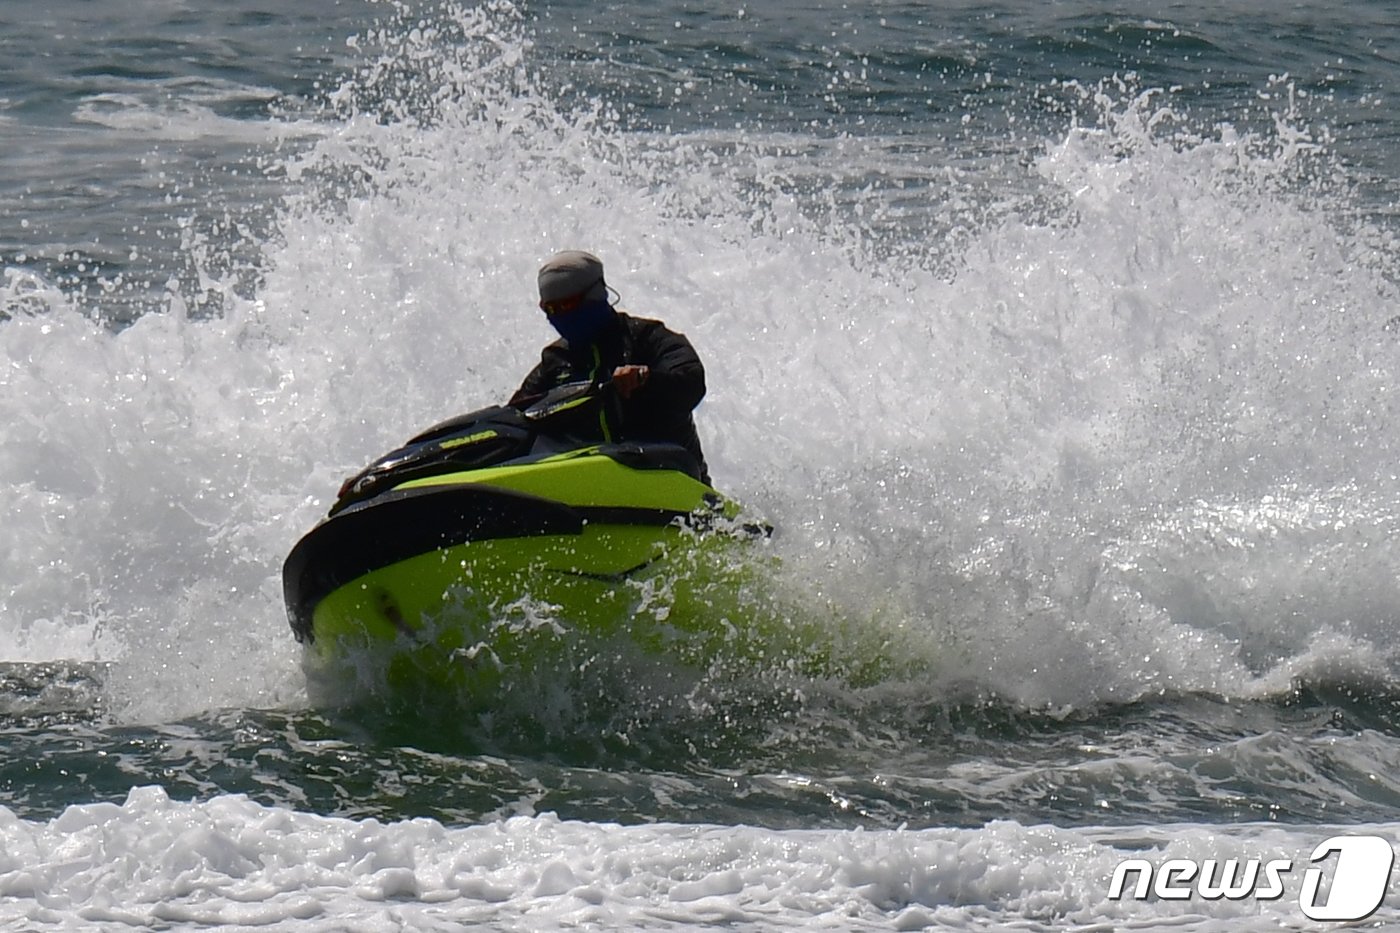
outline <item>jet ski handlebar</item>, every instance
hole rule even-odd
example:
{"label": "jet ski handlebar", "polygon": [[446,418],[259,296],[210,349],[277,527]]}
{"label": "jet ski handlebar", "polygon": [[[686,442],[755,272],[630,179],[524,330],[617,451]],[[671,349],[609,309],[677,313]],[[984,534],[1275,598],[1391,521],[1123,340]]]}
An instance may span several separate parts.
{"label": "jet ski handlebar", "polygon": [[566,383],[549,390],[522,410],[522,414],[528,421],[537,422],[545,420],[553,416],[590,403],[602,398],[612,389],[611,377]]}

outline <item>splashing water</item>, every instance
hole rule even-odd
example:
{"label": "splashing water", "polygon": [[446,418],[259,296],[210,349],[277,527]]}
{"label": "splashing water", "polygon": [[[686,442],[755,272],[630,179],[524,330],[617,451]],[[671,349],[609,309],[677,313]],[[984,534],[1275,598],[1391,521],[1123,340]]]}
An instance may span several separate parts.
{"label": "splashing water", "polygon": [[[857,211],[804,195],[810,155],[776,134],[743,139],[621,130],[608,100],[573,97],[543,81],[532,36],[511,5],[438,9],[417,28],[365,35],[366,65],[331,95],[323,132],[270,159],[293,190],[276,206],[276,234],[254,244],[260,266],[253,294],[227,288],[219,315],[191,315],[170,296],[120,332],[97,325],[62,291],[15,269],[0,284],[0,418],[8,426],[0,455],[0,656],[25,662],[66,658],[111,662],[111,706],[127,719],[303,701],[303,681],[280,603],[280,559],[322,512],[342,476],[426,423],[509,394],[550,336],[532,308],[533,270],[546,254],[577,245],[600,253],[628,308],[688,333],[707,362],[711,392],[698,417],[717,482],[778,525],[782,596],[792,612],[869,629],[913,659],[896,677],[933,697],[998,695],[1019,706],[1068,710],[1162,694],[1275,695],[1300,678],[1394,685],[1396,659],[1387,647],[1396,599],[1396,345],[1384,326],[1400,309],[1370,229],[1346,216],[1346,182],[1287,112],[1269,136],[1218,126],[1195,130],[1167,96],[1122,85],[1060,88],[1075,119],[1041,144],[1010,190],[969,178],[959,196],[982,205],[952,230],[937,210],[901,243],[877,242]],[[893,150],[876,139],[835,144],[817,170],[849,178]]]}

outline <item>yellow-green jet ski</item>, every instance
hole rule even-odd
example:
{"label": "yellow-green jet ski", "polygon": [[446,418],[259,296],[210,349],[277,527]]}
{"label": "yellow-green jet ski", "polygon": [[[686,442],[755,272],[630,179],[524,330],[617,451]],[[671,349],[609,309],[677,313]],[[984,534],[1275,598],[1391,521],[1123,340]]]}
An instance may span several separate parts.
{"label": "yellow-green jet ski", "polygon": [[447,688],[486,701],[502,679],[529,666],[572,637],[621,638],[633,649],[703,662],[721,650],[742,650],[718,596],[741,572],[733,550],[767,533],[766,527],[734,521],[735,507],[702,481],[698,463],[682,446],[666,443],[611,443],[598,439],[608,388],[582,383],[560,387],[526,410],[498,405],[434,426],[348,480],[327,517],[296,544],[283,566],[284,593],[292,629],[315,661],[361,666],[365,656],[381,660],[388,688]]}

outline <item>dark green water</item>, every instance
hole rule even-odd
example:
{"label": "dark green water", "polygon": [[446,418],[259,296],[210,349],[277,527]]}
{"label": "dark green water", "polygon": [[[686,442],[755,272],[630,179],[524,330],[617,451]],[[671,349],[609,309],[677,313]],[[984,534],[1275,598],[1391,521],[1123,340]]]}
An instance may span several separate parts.
{"label": "dark green water", "polygon": [[1079,824],[1385,821],[1400,803],[1400,697],[1369,697],[1346,690],[1302,690],[1270,702],[1229,702],[1212,698],[1177,698],[1061,717],[1030,714],[993,701],[951,706],[918,700],[915,685],[828,697],[750,696],[714,713],[651,719],[636,710],[593,710],[546,725],[534,720],[388,715],[370,710],[226,710],[152,727],[106,722],[99,707],[103,669],[60,665],[10,665],[4,677],[0,789],[14,813],[32,819],[52,817],[76,801],[123,801],[132,788],[159,783],[176,799],[198,800],[243,793],[261,803],[328,815],[396,820],[419,815],[463,825],[520,813],[556,812],[563,819],[697,822],[791,828],[979,826],[993,820]]}

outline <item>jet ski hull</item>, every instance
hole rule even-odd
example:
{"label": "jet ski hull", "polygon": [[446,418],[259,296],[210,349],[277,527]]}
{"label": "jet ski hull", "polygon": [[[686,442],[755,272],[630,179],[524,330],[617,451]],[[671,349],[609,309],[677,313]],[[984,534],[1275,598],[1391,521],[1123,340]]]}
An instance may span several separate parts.
{"label": "jet ski hull", "polygon": [[[669,595],[684,602],[695,589],[695,560],[722,557],[715,572],[722,575],[728,559],[720,556],[745,537],[705,531],[723,512],[722,500],[711,488],[679,470],[636,467],[592,447],[534,461],[416,479],[333,514],[296,544],[284,567],[284,586],[290,621],[299,640],[310,643],[312,661],[323,665],[377,659],[390,690],[448,689],[488,699],[505,675],[537,663],[543,653],[558,650],[562,630],[600,640],[619,635],[646,651],[664,652],[676,639],[675,622],[695,616],[682,611],[663,624],[635,612],[644,581],[681,563],[686,580]],[[714,651],[724,632],[691,631],[684,639],[688,653]]]}

